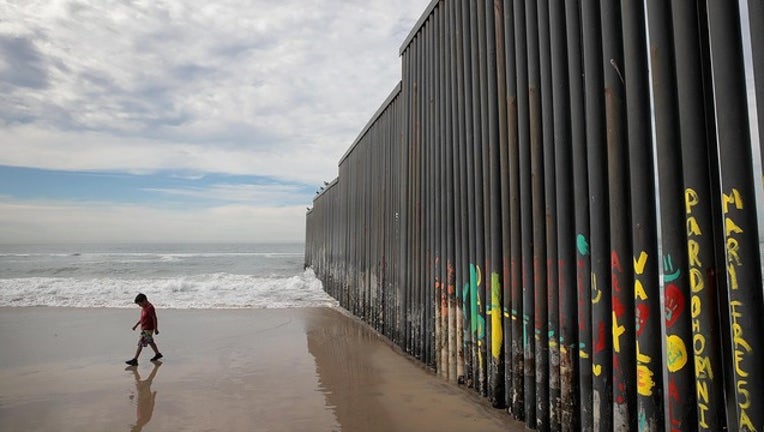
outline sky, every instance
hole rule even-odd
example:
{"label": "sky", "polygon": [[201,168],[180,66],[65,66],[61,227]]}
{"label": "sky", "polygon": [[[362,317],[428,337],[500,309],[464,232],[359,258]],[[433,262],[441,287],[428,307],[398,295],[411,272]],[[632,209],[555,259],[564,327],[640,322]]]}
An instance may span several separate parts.
{"label": "sky", "polygon": [[0,0],[0,243],[201,242],[304,242],[306,210],[320,185],[337,177],[337,162],[400,79],[401,67],[398,49],[431,0],[215,0]]}

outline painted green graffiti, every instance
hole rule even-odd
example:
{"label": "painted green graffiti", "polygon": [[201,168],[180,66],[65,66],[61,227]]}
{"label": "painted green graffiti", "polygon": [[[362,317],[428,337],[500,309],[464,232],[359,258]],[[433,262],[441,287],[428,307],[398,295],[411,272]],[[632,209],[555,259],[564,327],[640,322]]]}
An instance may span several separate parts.
{"label": "painted green graffiti", "polygon": [[479,312],[479,305],[478,288],[480,276],[480,268],[470,263],[470,298],[471,320],[471,328],[472,332],[476,337],[476,343],[485,340],[485,319]]}
{"label": "painted green graffiti", "polygon": [[582,234],[578,234],[577,237],[577,248],[579,253],[584,256],[589,255],[589,245],[587,241],[585,236]]}

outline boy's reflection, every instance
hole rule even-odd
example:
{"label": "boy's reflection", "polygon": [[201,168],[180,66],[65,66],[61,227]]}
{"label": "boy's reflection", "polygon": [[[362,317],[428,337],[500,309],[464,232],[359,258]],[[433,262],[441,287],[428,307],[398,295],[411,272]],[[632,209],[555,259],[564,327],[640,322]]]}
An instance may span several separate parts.
{"label": "boy's reflection", "polygon": [[[159,361],[154,361],[152,371],[146,380],[142,380],[138,370],[137,366],[130,366],[125,370],[132,371],[135,379],[135,383],[137,391],[137,419],[136,423],[130,430],[134,432],[141,431],[144,426],[151,420],[153,413],[157,391],[152,392],[151,387],[152,381],[156,376],[158,369],[163,363]],[[129,396],[131,400],[135,401],[135,394]]]}

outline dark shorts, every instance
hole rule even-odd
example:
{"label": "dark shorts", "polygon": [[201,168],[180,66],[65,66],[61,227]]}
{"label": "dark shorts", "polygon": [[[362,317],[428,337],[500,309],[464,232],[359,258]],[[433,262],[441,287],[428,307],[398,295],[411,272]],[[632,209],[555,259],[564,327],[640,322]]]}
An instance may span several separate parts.
{"label": "dark shorts", "polygon": [[151,343],[153,342],[153,330],[142,330],[140,336],[138,343],[138,346],[146,347],[147,346]]}

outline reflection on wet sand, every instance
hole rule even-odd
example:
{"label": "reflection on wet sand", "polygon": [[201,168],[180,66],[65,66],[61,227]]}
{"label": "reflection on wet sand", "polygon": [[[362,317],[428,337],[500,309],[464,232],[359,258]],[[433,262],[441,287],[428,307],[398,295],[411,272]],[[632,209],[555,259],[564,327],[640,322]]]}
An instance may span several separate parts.
{"label": "reflection on wet sand", "polygon": [[130,400],[134,402],[136,406],[136,424],[131,427],[131,432],[137,432],[142,430],[145,425],[149,423],[153,414],[157,392],[151,390],[152,383],[157,374],[159,368],[163,363],[160,361],[155,361],[151,372],[147,379],[142,380],[137,366],[130,366],[125,370],[132,371],[135,380],[135,384],[137,392],[137,402],[135,393],[130,395]]}
{"label": "reflection on wet sand", "polygon": [[[335,415],[343,431],[391,431],[400,430],[393,425],[391,419],[383,405],[370,403],[381,394],[378,388],[380,377],[374,370],[371,360],[380,345],[378,337],[362,326],[351,322],[349,318],[334,311],[322,311],[322,314],[315,314],[308,319],[306,329],[308,349],[315,359],[320,388],[325,395],[327,406],[333,409]],[[341,316],[327,316],[334,313]]]}
{"label": "reflection on wet sand", "polygon": [[307,313],[305,319],[308,350],[314,356],[320,389],[324,394],[327,407],[332,409],[342,431],[386,432],[415,430],[419,432],[431,431],[445,432],[522,430],[522,424],[517,428],[511,427],[509,416],[482,403],[479,398],[442,380],[398,353],[370,328],[336,310],[323,309]]}

